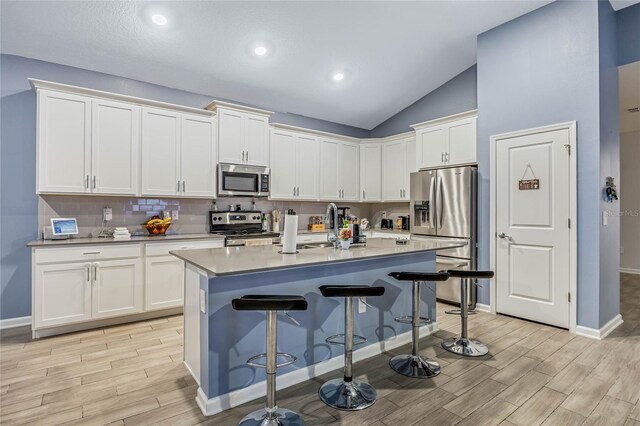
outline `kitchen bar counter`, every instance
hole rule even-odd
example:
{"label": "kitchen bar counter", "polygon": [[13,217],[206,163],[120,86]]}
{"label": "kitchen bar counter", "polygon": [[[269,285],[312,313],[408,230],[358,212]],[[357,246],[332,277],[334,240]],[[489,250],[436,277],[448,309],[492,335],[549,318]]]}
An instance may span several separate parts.
{"label": "kitchen bar counter", "polygon": [[88,237],[82,238],[71,238],[64,240],[33,240],[26,245],[29,247],[55,247],[79,245],[97,245],[108,244],[129,243],[142,242],[140,243],[157,242],[169,242],[187,240],[209,240],[224,239],[225,237],[219,234],[203,233],[199,234],[173,234],[162,236],[132,236],[131,239],[124,240],[109,238]]}
{"label": "kitchen bar counter", "polygon": [[429,252],[460,247],[465,244],[458,242],[450,242],[431,240],[411,240],[405,245],[397,245],[394,239],[376,238],[367,239],[366,247],[353,247],[348,250],[316,247],[310,248],[301,248],[297,254],[281,254],[282,247],[275,245],[244,247],[229,247],[214,249],[201,249],[172,251],[171,254],[200,269],[212,276],[222,276],[252,273],[269,270],[305,267],[321,264],[353,261],[423,252]]}

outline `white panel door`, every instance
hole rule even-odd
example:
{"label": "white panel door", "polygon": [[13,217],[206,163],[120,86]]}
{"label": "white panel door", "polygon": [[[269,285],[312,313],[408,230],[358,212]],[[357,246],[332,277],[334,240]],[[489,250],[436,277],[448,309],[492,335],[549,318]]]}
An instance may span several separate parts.
{"label": "white panel door", "polygon": [[91,98],[42,90],[38,92],[38,192],[75,193],[89,192],[89,185],[91,162]]}
{"label": "white panel door", "polygon": [[285,131],[275,130],[271,130],[271,179],[270,198],[287,200],[294,199],[296,194],[296,137],[294,133]]}
{"label": "white panel door", "polygon": [[341,199],[345,200],[358,201],[360,196],[359,175],[359,144],[349,143],[342,142],[340,151],[339,186],[342,191],[341,195]]}
{"label": "white panel door", "polygon": [[35,267],[34,288],[34,310],[35,324],[37,328],[85,321],[91,319],[91,284],[90,265],[86,263],[65,263],[50,265],[39,265]]}
{"label": "white panel door", "polygon": [[90,186],[93,193],[137,195],[139,186],[139,167],[140,131],[139,127],[140,117],[140,108],[134,105],[118,102],[94,99],[92,103],[92,170]]}
{"label": "white panel door", "polygon": [[92,319],[137,313],[143,311],[143,285],[142,262],[140,258],[130,259],[103,261],[92,264],[93,287],[92,292]]}
{"label": "white panel door", "polygon": [[181,148],[180,153],[181,168],[181,196],[215,198],[216,158],[215,129],[214,121],[210,118],[183,115],[181,125]]}
{"label": "white panel door", "polygon": [[181,118],[180,114],[166,110],[142,108],[142,194],[152,196],[177,196],[181,190],[181,181],[179,172],[180,166],[179,152],[180,146],[180,124]]}
{"label": "white panel door", "polygon": [[404,176],[406,169],[406,147],[404,141],[400,141],[381,144],[383,153],[382,158],[383,169],[382,178],[382,196],[384,201],[400,201],[404,200],[403,196],[403,192],[405,184],[404,180]]}
{"label": "white panel door", "polygon": [[457,121],[449,125],[448,132],[449,153],[447,157],[447,164],[463,164],[476,162],[476,124],[477,118],[473,117],[468,119]]}
{"label": "white panel door", "polygon": [[243,113],[231,110],[219,109],[219,135],[218,139],[219,151],[219,161],[225,163],[230,163],[239,164],[244,163],[243,130]]}
{"label": "white panel door", "polygon": [[319,166],[318,158],[319,152],[319,143],[318,139],[312,136],[302,135],[297,135],[296,140],[296,198],[304,200],[317,200],[319,197]]}
{"label": "white panel door", "polygon": [[[569,131],[564,130],[531,134],[497,141],[496,150],[496,252],[497,312],[566,328],[569,328],[570,232],[567,221],[570,216],[569,154],[563,145],[569,144]],[[539,179],[539,189],[519,190],[519,180]]]}
{"label": "white panel door", "polygon": [[418,164],[418,168],[436,167],[444,164],[445,153],[448,151],[447,134],[448,126],[444,125],[425,129],[416,132],[417,141]]}
{"label": "white panel door", "polygon": [[381,176],[382,167],[381,158],[381,144],[364,144],[360,146],[360,161],[359,163],[360,173],[361,201],[381,201],[381,185],[382,181]]}
{"label": "white panel door", "polygon": [[166,256],[147,257],[145,264],[145,310],[152,310],[181,306],[183,302],[184,272],[184,262],[171,255]]}
{"label": "white panel door", "polygon": [[245,163],[260,166],[269,166],[269,125],[267,117],[248,114],[244,114],[244,124],[243,145],[245,152]]}
{"label": "white panel door", "polygon": [[320,155],[319,159],[320,167],[320,200],[339,200],[341,192],[339,186],[339,164],[340,142],[335,140],[325,139],[320,140]]}

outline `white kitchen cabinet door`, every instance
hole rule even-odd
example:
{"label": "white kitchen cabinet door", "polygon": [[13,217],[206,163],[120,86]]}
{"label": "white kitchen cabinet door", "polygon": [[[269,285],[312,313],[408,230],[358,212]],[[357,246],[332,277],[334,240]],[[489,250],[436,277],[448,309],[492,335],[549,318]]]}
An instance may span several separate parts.
{"label": "white kitchen cabinet door", "polygon": [[445,157],[448,150],[448,125],[444,125],[420,130],[416,132],[418,151],[418,168],[437,167],[445,164]]}
{"label": "white kitchen cabinet door", "polygon": [[359,164],[360,172],[361,201],[381,201],[381,186],[382,182],[381,175],[382,170],[381,155],[381,144],[364,144],[360,146],[360,160]]}
{"label": "white kitchen cabinet door", "polygon": [[166,110],[142,108],[142,195],[155,196],[173,196],[178,195],[181,189],[179,149],[180,149],[180,124],[181,118],[180,114]]}
{"label": "white kitchen cabinet door", "polygon": [[403,191],[405,184],[404,176],[406,172],[406,143],[403,141],[391,142],[382,144],[382,162],[383,166],[382,177],[382,197],[384,201],[404,201]]}
{"label": "white kitchen cabinet door", "polygon": [[271,178],[270,199],[293,200],[296,195],[296,135],[292,132],[276,130],[271,130]]}
{"label": "white kitchen cabinet door", "polygon": [[219,130],[218,128],[219,162],[226,163],[240,164],[244,163],[244,158],[245,152],[243,142],[244,114],[233,110],[220,109],[219,110]]}
{"label": "white kitchen cabinet door", "polygon": [[91,127],[92,131],[92,153],[90,187],[92,193],[136,195],[139,189],[139,165],[140,131],[139,127],[140,117],[140,107],[131,104],[94,99],[92,103]]}
{"label": "white kitchen cabinet door", "polygon": [[34,272],[34,323],[36,328],[86,321],[91,319],[91,287],[90,264],[86,263],[62,263],[64,264],[42,265],[36,266]]}
{"label": "white kitchen cabinet door", "polygon": [[320,199],[325,200],[334,201],[339,199],[341,194],[341,189],[339,186],[339,166],[340,142],[336,140],[325,139],[321,139],[320,144],[320,154],[319,158],[320,170]]}
{"label": "white kitchen cabinet door", "polygon": [[476,117],[457,121],[450,124],[448,128],[448,149],[449,153],[447,159],[447,165],[472,163],[476,163]]}
{"label": "white kitchen cabinet door", "polygon": [[181,171],[181,196],[198,197],[215,198],[216,162],[215,124],[211,118],[183,115],[181,125],[181,147],[180,151]]}
{"label": "white kitchen cabinet door", "polygon": [[341,191],[341,199],[343,200],[358,201],[360,197],[359,176],[359,145],[355,143],[349,143],[343,142],[341,145],[339,160],[340,158],[340,163],[339,174],[340,172],[339,184]]}
{"label": "white kitchen cabinet door", "polygon": [[92,318],[95,319],[137,313],[143,311],[143,281],[142,262],[139,258],[95,262],[91,265],[93,282],[92,287]]}
{"label": "white kitchen cabinet door", "polygon": [[245,153],[245,164],[260,166],[269,166],[269,126],[268,117],[250,114],[244,114],[243,119],[244,123],[243,146]]}
{"label": "white kitchen cabinet door", "polygon": [[171,255],[166,256],[148,257],[145,263],[145,307],[146,311],[181,306],[183,302],[184,272],[184,262]]}
{"label": "white kitchen cabinet door", "polygon": [[38,193],[82,193],[89,192],[89,182],[91,171],[91,98],[42,90],[38,94],[38,164],[37,171]]}
{"label": "white kitchen cabinet door", "polygon": [[418,170],[416,156],[416,142],[414,138],[409,139],[405,140],[405,168],[404,181],[405,179],[403,197],[407,202],[410,198],[410,174]]}
{"label": "white kitchen cabinet door", "polygon": [[296,198],[303,200],[317,200],[319,197],[319,164],[318,160],[319,148],[319,143],[318,139],[312,136],[304,135],[297,135],[296,140]]}

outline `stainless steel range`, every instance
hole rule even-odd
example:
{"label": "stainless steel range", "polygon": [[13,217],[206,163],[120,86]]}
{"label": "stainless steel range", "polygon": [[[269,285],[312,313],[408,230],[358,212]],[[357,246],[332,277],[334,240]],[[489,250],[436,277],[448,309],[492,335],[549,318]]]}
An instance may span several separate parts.
{"label": "stainless steel range", "polygon": [[209,215],[210,221],[210,232],[223,235],[225,236],[225,246],[243,246],[276,244],[280,242],[280,234],[262,230],[262,213],[259,211],[245,211],[221,212],[211,211]]}

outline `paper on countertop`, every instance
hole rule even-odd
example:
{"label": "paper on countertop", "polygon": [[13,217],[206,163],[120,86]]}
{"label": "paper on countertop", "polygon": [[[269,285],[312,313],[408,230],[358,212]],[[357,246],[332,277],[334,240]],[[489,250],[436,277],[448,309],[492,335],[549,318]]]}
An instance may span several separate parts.
{"label": "paper on countertop", "polygon": [[285,215],[284,224],[284,234],[282,240],[283,253],[291,254],[296,253],[297,236],[298,220],[298,216],[294,215]]}

